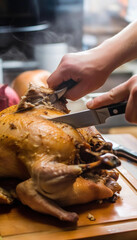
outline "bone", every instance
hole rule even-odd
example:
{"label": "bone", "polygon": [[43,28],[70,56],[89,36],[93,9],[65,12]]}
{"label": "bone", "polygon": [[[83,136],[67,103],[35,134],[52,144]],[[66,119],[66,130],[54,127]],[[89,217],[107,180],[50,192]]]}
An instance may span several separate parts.
{"label": "bone", "polygon": [[101,164],[101,160],[99,160],[97,161],[92,163],[84,164],[80,164],[79,167],[82,167],[80,168],[84,171],[90,170],[88,169],[93,169],[100,166]]}
{"label": "bone", "polygon": [[82,164],[78,165],[83,171],[88,171],[90,168],[90,170],[95,168],[108,169],[112,169],[117,167],[120,166],[121,163],[119,159],[114,155],[110,153],[106,153],[106,154],[100,156],[98,161],[86,164]]}

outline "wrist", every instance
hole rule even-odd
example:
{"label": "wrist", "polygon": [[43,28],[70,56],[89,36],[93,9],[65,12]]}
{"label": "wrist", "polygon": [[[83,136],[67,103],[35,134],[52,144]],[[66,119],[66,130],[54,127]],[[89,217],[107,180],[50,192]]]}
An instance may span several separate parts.
{"label": "wrist", "polygon": [[104,70],[109,74],[110,74],[117,68],[124,63],[124,55],[123,57],[122,52],[119,46],[118,46],[116,41],[112,38],[105,40],[102,44],[97,47],[98,49],[98,50],[102,56],[103,66],[104,64]]}
{"label": "wrist", "polygon": [[115,53],[112,48],[110,39],[108,39],[98,46],[90,50],[89,51],[91,64],[94,65],[97,71],[102,73],[104,76],[108,77],[114,69],[115,70],[118,66],[116,59]]}

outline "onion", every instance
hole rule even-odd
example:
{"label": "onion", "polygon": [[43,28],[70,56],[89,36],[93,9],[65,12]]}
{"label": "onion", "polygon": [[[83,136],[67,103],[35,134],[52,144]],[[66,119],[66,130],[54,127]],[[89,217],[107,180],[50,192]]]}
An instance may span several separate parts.
{"label": "onion", "polygon": [[7,85],[6,84],[2,84],[1,86],[0,84],[0,111],[1,111],[6,108],[10,106],[18,104],[20,100],[18,95],[17,94],[14,89],[13,89]]}

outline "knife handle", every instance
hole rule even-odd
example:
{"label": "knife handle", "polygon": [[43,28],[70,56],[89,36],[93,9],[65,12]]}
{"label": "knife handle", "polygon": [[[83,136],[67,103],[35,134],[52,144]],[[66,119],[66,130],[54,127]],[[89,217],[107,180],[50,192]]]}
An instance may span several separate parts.
{"label": "knife handle", "polygon": [[114,154],[116,154],[118,156],[124,157],[128,159],[129,160],[133,161],[137,163],[137,152],[134,151],[120,145],[120,146],[114,149]]}
{"label": "knife handle", "polygon": [[67,87],[67,89],[69,89],[73,87],[78,83],[76,82],[72,79],[67,80],[69,81],[65,81],[58,86],[57,90],[59,90]]}
{"label": "knife handle", "polygon": [[120,114],[124,114],[126,109],[127,101],[123,101],[125,102],[121,102],[116,104],[112,104],[107,106],[110,116],[119,115]]}

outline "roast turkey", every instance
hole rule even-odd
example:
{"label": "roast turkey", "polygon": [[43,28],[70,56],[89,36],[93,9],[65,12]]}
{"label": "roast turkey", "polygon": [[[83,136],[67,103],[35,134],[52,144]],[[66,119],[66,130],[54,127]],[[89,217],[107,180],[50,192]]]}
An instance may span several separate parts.
{"label": "roast turkey", "polygon": [[12,106],[0,112],[0,204],[11,204],[16,198],[26,205],[36,211],[54,216],[61,220],[75,222],[78,220],[78,214],[74,212],[69,212],[64,209],[65,206],[77,204],[85,204],[94,200],[111,198],[115,193],[120,192],[121,188],[117,181],[118,177],[118,173],[113,169],[120,165],[120,160],[112,153],[112,145],[104,141],[100,133],[93,127],[79,129],[75,129],[71,126],[63,123],[58,123],[48,119],[49,118],[68,113],[65,99],[63,98],[54,104],[49,103],[49,95],[53,93],[52,89],[30,85],[29,90],[18,105]]}

